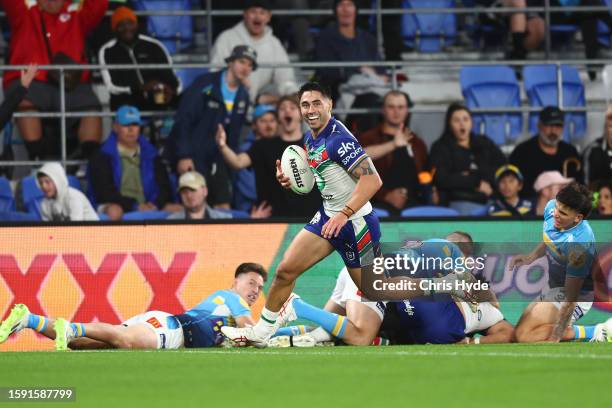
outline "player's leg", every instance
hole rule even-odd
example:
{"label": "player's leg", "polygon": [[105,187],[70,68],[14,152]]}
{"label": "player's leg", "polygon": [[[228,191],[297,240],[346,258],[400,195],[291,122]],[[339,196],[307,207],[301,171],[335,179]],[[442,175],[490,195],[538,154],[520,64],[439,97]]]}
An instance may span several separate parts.
{"label": "player's leg", "polygon": [[30,312],[26,305],[22,304],[15,304],[10,313],[4,321],[0,325],[0,343],[6,341],[11,334],[17,333],[22,330],[28,328],[42,334],[51,339],[55,339],[55,332],[53,328],[54,320],[47,317],[33,314]]}
{"label": "player's leg", "polygon": [[126,349],[156,349],[158,344],[155,332],[148,327],[146,323],[138,323],[128,327],[121,325],[114,325],[106,323],[69,323],[62,319],[58,319],[54,325],[56,333],[56,349],[61,350],[66,350],[69,344],[82,337],[86,337],[90,339],[110,345],[115,348]]}
{"label": "player's leg", "polygon": [[[550,336],[557,320],[559,316],[559,309],[551,302],[532,302],[523,313],[515,329],[515,341],[523,343],[543,342],[547,340]],[[569,327],[564,331],[562,340],[568,340],[573,339],[574,333],[573,328]]]}

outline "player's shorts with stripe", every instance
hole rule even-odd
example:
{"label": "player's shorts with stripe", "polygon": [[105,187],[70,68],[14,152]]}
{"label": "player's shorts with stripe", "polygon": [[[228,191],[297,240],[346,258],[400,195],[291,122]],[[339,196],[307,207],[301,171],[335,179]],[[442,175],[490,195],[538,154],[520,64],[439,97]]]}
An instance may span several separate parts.
{"label": "player's shorts with stripe", "polygon": [[156,334],[157,340],[157,349],[177,349],[183,347],[184,341],[183,331],[180,323],[174,316],[168,313],[160,311],[150,311],[133,317],[122,323],[125,326],[131,326],[137,324],[144,324],[152,330]]}
{"label": "player's shorts with stripe", "polygon": [[331,295],[331,300],[342,308],[346,308],[347,301],[351,300],[359,302],[374,311],[382,322],[385,312],[386,302],[380,301],[376,302],[368,300],[362,297],[362,295],[350,276],[347,269],[343,267],[336,281],[336,284]]}
{"label": "player's shorts with stripe", "polygon": [[[542,302],[551,302],[559,311],[561,308],[563,303],[567,301],[564,287],[557,287],[553,288],[547,288],[543,289],[540,296],[535,300]],[[572,314],[572,323],[578,320],[588,313],[591,309],[594,297],[594,293],[590,290],[585,292],[581,292],[577,300],[575,308]]]}
{"label": "player's shorts with stripe", "polygon": [[[338,236],[327,239],[342,258],[346,266],[350,268],[357,268],[362,266],[365,255],[379,252],[379,245],[381,234],[379,220],[373,211],[365,216],[349,220],[341,230]],[[321,232],[323,227],[330,217],[325,213],[323,209],[320,209],[309,223],[303,228],[321,237]]]}

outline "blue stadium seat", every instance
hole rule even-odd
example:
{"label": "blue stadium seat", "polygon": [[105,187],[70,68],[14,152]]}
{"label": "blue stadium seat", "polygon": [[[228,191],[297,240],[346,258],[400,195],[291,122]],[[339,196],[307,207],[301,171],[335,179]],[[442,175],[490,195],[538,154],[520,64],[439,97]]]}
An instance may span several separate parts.
{"label": "blue stadium seat", "polygon": [[39,217],[33,214],[14,211],[9,211],[5,212],[0,212],[0,221],[26,221],[24,222],[33,221],[40,221]]}
{"label": "blue stadium seat", "polygon": [[[430,53],[439,52],[446,46],[453,43],[457,34],[456,18],[454,14],[450,13],[421,13],[411,14],[407,13],[402,15],[402,34],[405,45],[414,49],[417,51]],[[434,9],[451,8],[455,7],[455,0],[405,0],[401,3],[403,8],[430,8]]]}
{"label": "blue stadium seat", "polygon": [[389,211],[385,210],[386,209],[378,208],[374,207],[373,210],[374,212],[378,218],[385,218],[390,217],[390,215]]}
{"label": "blue stadium seat", "polygon": [[[558,96],[557,69],[555,65],[537,65],[525,66],[523,70],[524,85],[531,107],[558,106]],[[561,70],[564,108],[586,107],[584,86],[579,76],[577,68],[573,66],[562,65]],[[578,139],[585,135],[587,127],[586,112],[567,112],[565,116],[564,139],[568,141]],[[534,135],[537,131],[538,113],[532,112],[529,119],[529,132]]]}
{"label": "blue stadium seat", "polygon": [[[147,17],[147,30],[150,35],[156,38],[164,44],[170,54],[174,54],[187,48],[193,44],[193,21],[191,16],[167,16],[156,15]],[[193,3],[189,0],[132,0],[135,10],[147,10],[151,11],[158,10],[191,10]]]}
{"label": "blue stadium seat", "polygon": [[567,48],[571,46],[576,33],[579,29],[578,26],[571,24],[551,24],[550,30],[551,34],[551,44],[555,49],[562,48]]}
{"label": "blue stadium seat", "polygon": [[4,212],[15,211],[16,209],[14,197],[9,181],[4,177],[0,177],[0,212]]}
{"label": "blue stadium seat", "polygon": [[163,211],[134,211],[130,212],[124,213],[122,220],[140,221],[145,220],[160,220],[167,219],[171,212]]}
{"label": "blue stadium seat", "polygon": [[234,219],[248,219],[250,218],[250,214],[246,211],[233,209],[216,209],[216,210],[227,213],[231,214],[233,220]]}
{"label": "blue stadium seat", "polygon": [[418,207],[414,207],[403,210],[401,214],[402,217],[450,217],[459,216],[459,213],[455,210],[447,207],[437,206],[420,206]]}
{"label": "blue stadium seat", "polygon": [[82,192],[83,192],[82,186],[80,181],[76,176],[72,175],[68,175],[68,180],[69,186],[74,188]]}
{"label": "blue stadium seat", "polygon": [[199,76],[208,73],[208,68],[182,68],[176,70],[176,74],[180,81],[182,91],[189,87],[194,80]]}
{"label": "blue stadium seat", "polygon": [[43,193],[38,186],[36,180],[35,176],[26,176],[21,181],[21,188],[22,200],[25,208],[27,212],[34,215],[38,217],[39,221],[41,218],[41,213],[40,209],[41,203],[44,197]]}
{"label": "blue stadium seat", "polygon": [[[602,21],[598,21],[598,42],[606,47],[611,48],[612,46],[612,32],[608,26],[604,23]],[[612,0],[604,0],[605,5],[612,7]],[[612,9],[608,12],[612,15]]]}
{"label": "blue stadium seat", "polygon": [[[520,107],[520,88],[514,72],[510,67],[501,65],[495,66],[465,66],[460,69],[460,80],[462,91],[466,104],[470,108],[491,108]],[[509,140],[515,140],[522,132],[523,122],[521,113],[492,113],[478,114],[474,113],[473,118],[473,128],[476,133],[485,134],[498,144],[503,144]]]}

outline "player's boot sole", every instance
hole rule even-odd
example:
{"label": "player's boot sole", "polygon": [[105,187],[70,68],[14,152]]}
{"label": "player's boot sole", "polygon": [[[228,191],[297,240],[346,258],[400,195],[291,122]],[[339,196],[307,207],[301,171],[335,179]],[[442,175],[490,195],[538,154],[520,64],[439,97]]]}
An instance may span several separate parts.
{"label": "player's boot sole", "polygon": [[55,342],[55,349],[58,351],[64,351],[68,350],[68,345],[67,330],[69,330],[69,323],[64,319],[58,318],[54,323],[54,329],[56,333]]}
{"label": "player's boot sole", "polygon": [[9,315],[0,325],[0,343],[5,342],[11,334],[17,330],[25,317],[29,314],[28,308],[23,304],[16,304],[12,309]]}
{"label": "player's boot sole", "polygon": [[298,335],[296,336],[279,336],[271,338],[268,343],[268,347],[282,348],[295,347],[314,347],[318,344],[315,339],[308,335]]}

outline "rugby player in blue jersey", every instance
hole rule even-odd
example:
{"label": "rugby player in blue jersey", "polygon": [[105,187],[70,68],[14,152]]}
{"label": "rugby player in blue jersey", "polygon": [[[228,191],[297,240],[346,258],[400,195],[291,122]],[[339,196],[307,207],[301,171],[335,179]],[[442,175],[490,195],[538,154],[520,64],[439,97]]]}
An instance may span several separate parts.
{"label": "rugby player in blue jersey", "polygon": [[[336,250],[342,258],[353,281],[367,295],[366,288],[361,286],[362,266],[370,265],[377,254],[381,234],[378,220],[369,201],[381,187],[382,182],[370,158],[350,131],[338,120],[332,116],[332,102],[329,90],[316,82],[308,82],[302,86],[298,94],[301,114],[309,129],[305,136],[305,150],[319,190],[322,196],[323,207],[294,239],[277,268],[260,320],[255,326],[243,328],[223,327],[222,331],[225,336],[239,345],[250,344],[265,347],[268,340],[276,331],[278,314],[290,296],[296,280],[301,274]],[[433,294],[431,289],[421,290],[416,284],[414,290],[395,291],[384,295],[390,298],[400,299]],[[290,188],[290,180],[282,173],[280,161],[277,161],[277,179],[286,188]],[[453,286],[448,292],[467,298],[472,295]],[[451,276],[446,280],[461,279],[470,280],[469,273],[464,277]],[[346,320],[338,319],[340,330],[347,324]]]}
{"label": "rugby player in blue jersey", "polygon": [[595,237],[589,224],[586,220],[592,208],[592,200],[591,193],[586,186],[573,182],[561,190],[554,199],[548,202],[544,210],[543,241],[529,255],[519,255],[513,258],[509,265],[511,269],[531,264],[542,256],[546,256],[549,268],[548,288],[544,289],[538,299],[531,303],[522,314],[515,331],[517,342],[552,342],[577,340],[582,341],[612,341],[612,318],[604,323],[593,326],[582,326],[573,324],[590,310],[593,300],[593,289],[592,268],[595,255]]}
{"label": "rugby player in blue jersey", "polygon": [[7,319],[0,326],[0,343],[5,341],[8,336],[25,328],[29,328],[55,340],[57,350],[64,350],[69,347],[75,349],[119,348],[124,349],[166,349],[208,347],[219,345],[223,339],[220,333],[220,327],[227,325],[242,327],[254,324],[250,308],[256,301],[261,293],[268,273],[263,266],[255,263],[243,263],[235,270],[233,286],[229,289],[216,291],[196,306],[182,314],[174,315],[160,311],[150,311],[134,317],[119,325],[103,323],[70,323],[63,319],[52,319],[30,313],[25,305],[15,305]]}

